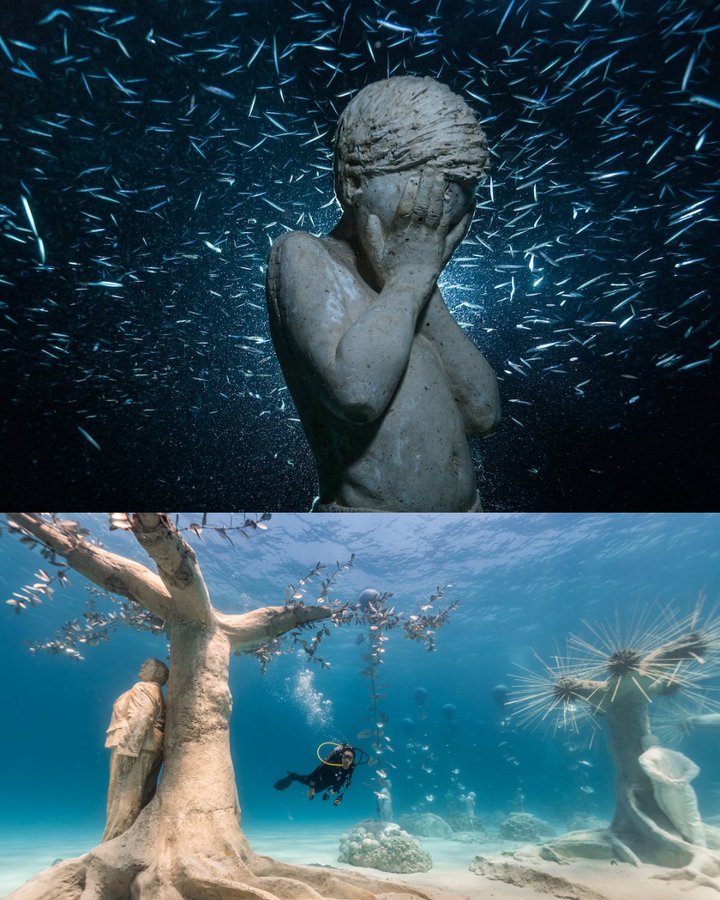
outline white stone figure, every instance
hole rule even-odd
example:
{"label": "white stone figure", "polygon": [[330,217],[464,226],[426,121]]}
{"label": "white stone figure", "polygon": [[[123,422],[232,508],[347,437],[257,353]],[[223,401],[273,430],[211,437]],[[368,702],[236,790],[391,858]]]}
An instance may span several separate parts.
{"label": "white stone figure", "polygon": [[466,794],[464,799],[466,811],[470,824],[471,830],[474,826],[476,815],[476,794],[473,790]]}
{"label": "white stone figure", "polygon": [[115,701],[105,746],[111,749],[110,774],[107,802],[106,824],[102,840],[107,841],[125,832],[133,823],[142,809],[153,797],[163,757],[163,743],[165,706],[162,689],[168,678],[168,669],[159,659],[148,659],[142,665],[138,674],[140,680]]}
{"label": "white stone figure", "polygon": [[689,842],[701,847],[706,847],[705,831],[698,808],[697,797],[691,783],[699,773],[699,767],[682,753],[659,746],[655,737],[649,734],[644,741],[646,748],[637,761],[651,780],[656,802],[681,835]]}
{"label": "white stone figure", "polygon": [[481,509],[467,436],[487,434],[497,426],[500,414],[496,376],[486,359],[451,316],[436,281],[467,232],[476,206],[475,190],[488,165],[485,136],[469,106],[446,86],[429,78],[403,77],[372,83],[357,94],[341,115],[335,138],[334,163],[336,195],[342,207],[342,219],[328,236],[318,237],[302,232],[287,233],[273,245],[268,264],[267,295],[271,333],[283,372],[317,463],[319,488],[315,511],[477,511]]}
{"label": "white stone figure", "polygon": [[393,809],[391,789],[392,789],[392,781],[387,778],[381,778],[379,783],[381,789],[376,794],[378,801],[378,813],[381,820],[389,822],[393,821]]}

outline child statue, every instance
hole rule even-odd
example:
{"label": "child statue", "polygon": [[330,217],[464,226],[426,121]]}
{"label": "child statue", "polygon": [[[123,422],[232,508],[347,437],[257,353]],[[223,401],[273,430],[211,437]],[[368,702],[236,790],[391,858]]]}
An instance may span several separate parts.
{"label": "child statue", "polygon": [[102,840],[108,841],[128,830],[144,807],[154,796],[158,775],[162,764],[165,706],[162,689],[168,678],[168,668],[158,659],[148,659],[142,665],[138,674],[140,680],[115,701],[105,744],[111,752],[106,824]]}
{"label": "child statue", "polygon": [[317,463],[319,488],[314,511],[476,511],[481,509],[467,436],[492,432],[500,418],[497,382],[489,363],[450,315],[436,282],[467,232],[476,206],[476,188],[487,167],[488,155],[484,133],[466,101],[433,79],[402,76],[374,83],[359,92],[341,115],[334,143],[335,190],[342,209],[342,219],[329,235],[321,237],[292,231],[274,243],[268,263],[267,292],[271,334],[283,372]]}

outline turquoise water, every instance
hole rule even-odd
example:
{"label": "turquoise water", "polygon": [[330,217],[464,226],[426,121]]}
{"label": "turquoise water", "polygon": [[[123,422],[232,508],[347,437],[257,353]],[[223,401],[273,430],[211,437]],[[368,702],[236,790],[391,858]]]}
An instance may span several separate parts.
{"label": "turquoise water", "polygon": [[[442,815],[457,811],[459,789],[476,791],[478,817],[491,829],[524,798],[524,809],[563,827],[576,811],[607,818],[612,811],[612,773],[601,729],[589,748],[585,736],[508,724],[491,691],[500,682],[512,686],[519,667],[538,668],[535,653],[547,660],[570,632],[589,635],[584,623],[635,621],[641,612],[685,615],[705,592],[708,610],[720,599],[720,515],[510,515],[338,516],[275,514],[265,530],[230,544],[206,531],[203,542],[192,537],[215,606],[225,612],[241,612],[259,604],[283,603],[287,583],[296,584],[319,560],[333,567],[356,553],[355,565],[335,584],[330,596],[353,602],[365,587],[393,592],[392,604],[408,614],[439,585],[452,584],[445,595],[461,604],[438,635],[434,654],[405,638],[401,630],[390,631],[381,676],[385,697],[379,701],[393,751],[383,758],[392,780],[396,816],[419,806]],[[88,597],[85,579],[71,572],[71,585],[57,591],[54,601],[16,615],[10,605],[1,605],[0,649],[4,663],[2,699],[6,727],[0,746],[0,836],[34,835],[62,820],[68,829],[99,837],[103,823],[108,757],[103,742],[113,700],[133,683],[140,663],[148,656],[166,657],[165,639],[120,628],[107,643],[83,649],[83,662],[44,653],[31,656],[23,642],[49,639],[61,622],[81,617]],[[307,799],[299,784],[280,794],[271,786],[288,768],[307,773],[317,764],[316,748],[320,741],[346,739],[371,752],[370,741],[355,737],[371,725],[367,680],[364,676],[367,628],[349,626],[333,630],[320,651],[331,667],[324,670],[292,652],[272,660],[265,676],[252,656],[232,659],[231,686],[234,699],[231,736],[239,793],[247,829],[293,824],[301,836],[314,826],[336,823],[339,831],[358,819],[374,815],[375,801],[369,768],[359,768],[341,807]],[[718,734],[693,734],[680,748],[702,766],[696,785],[704,818],[720,814]],[[5,532],[0,541],[0,581],[5,599],[33,578],[42,559]],[[110,549],[146,560],[130,534],[107,531],[103,515],[79,517]],[[424,720],[415,696],[419,686],[427,691]],[[209,516],[209,522],[228,522],[228,516]],[[418,759],[424,760],[433,772],[421,772]],[[413,742],[430,748],[419,754]]]}

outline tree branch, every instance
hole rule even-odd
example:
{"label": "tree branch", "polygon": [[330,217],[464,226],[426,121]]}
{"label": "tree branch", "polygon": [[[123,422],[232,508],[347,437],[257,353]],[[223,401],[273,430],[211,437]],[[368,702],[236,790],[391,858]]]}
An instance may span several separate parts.
{"label": "tree branch", "polygon": [[234,650],[250,649],[266,642],[299,626],[331,617],[333,612],[331,608],[323,606],[303,606],[296,604],[288,606],[272,606],[264,607],[239,615],[225,615],[216,611],[215,616],[220,627],[227,635]]}
{"label": "tree branch", "polygon": [[570,676],[562,676],[556,680],[553,689],[557,695],[568,700],[582,700],[597,707],[601,706],[608,688],[608,682],[577,678]]}
{"label": "tree branch", "polygon": [[643,666],[648,667],[654,667],[663,666],[668,668],[684,661],[692,661],[701,664],[711,650],[708,640],[701,631],[693,631],[682,635],[647,654],[643,659]]}
{"label": "tree branch", "polygon": [[577,678],[573,675],[564,675],[556,677],[550,690],[556,702],[567,703],[573,703],[578,700],[583,700],[597,709],[603,709],[603,702],[607,697],[608,681],[592,681],[588,678]]}
{"label": "tree branch", "polygon": [[185,620],[207,625],[215,624],[215,612],[211,604],[207,588],[193,549],[183,539],[166,514],[150,513],[133,513],[130,519],[133,532],[139,543],[157,565],[160,578],[172,598],[172,614]]}
{"label": "tree branch", "polygon": [[8,513],[9,519],[67,561],[67,565],[98,586],[136,602],[164,621],[174,612],[170,595],[159,576],[141,564],[93,545],[81,536],[42,519],[39,514],[27,513]]}

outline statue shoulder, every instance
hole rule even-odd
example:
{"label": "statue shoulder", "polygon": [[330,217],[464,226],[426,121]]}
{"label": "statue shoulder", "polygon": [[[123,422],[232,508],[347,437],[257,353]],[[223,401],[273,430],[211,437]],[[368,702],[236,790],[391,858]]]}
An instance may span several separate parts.
{"label": "statue shoulder", "polygon": [[331,264],[331,257],[322,239],[309,233],[295,230],[284,235],[274,242],[269,254],[267,273],[267,297],[272,311],[279,312],[278,307],[282,306],[288,299],[284,285],[291,288],[306,280],[301,276],[311,273],[316,279],[324,264]]}
{"label": "statue shoulder", "polygon": [[132,687],[135,694],[154,703],[156,703],[163,700],[162,690],[161,686],[154,682],[138,682]]}
{"label": "statue shoulder", "polygon": [[318,253],[327,254],[321,238],[304,231],[293,231],[285,234],[276,240],[271,247],[269,258],[269,265],[281,265],[298,261],[302,262],[309,253],[314,255]]}

